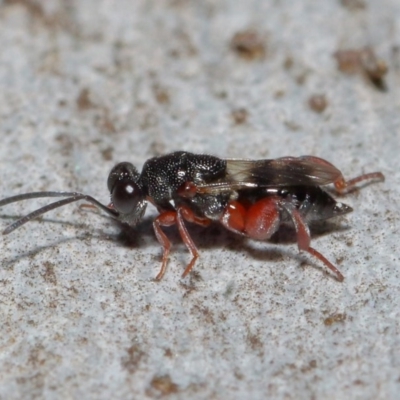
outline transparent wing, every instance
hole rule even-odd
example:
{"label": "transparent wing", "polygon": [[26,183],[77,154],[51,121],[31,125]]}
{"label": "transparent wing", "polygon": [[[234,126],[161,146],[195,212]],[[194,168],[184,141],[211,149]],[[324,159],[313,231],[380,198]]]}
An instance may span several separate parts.
{"label": "transparent wing", "polygon": [[203,193],[216,194],[224,191],[233,190],[238,190],[247,188],[268,187],[277,187],[297,185],[314,185],[321,186],[333,183],[342,177],[341,172],[334,166],[328,162],[320,158],[312,156],[302,156],[297,158],[293,157],[285,157],[276,159],[264,160],[227,159],[226,176],[223,180],[198,186],[198,192]]}

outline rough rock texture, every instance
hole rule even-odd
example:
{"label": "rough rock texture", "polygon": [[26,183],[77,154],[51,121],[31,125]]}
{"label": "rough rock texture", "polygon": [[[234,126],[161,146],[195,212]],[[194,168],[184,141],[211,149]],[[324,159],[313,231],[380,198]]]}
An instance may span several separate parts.
{"label": "rough rock texture", "polygon": [[[0,239],[1,263],[0,398],[142,399],[146,398],[235,399],[396,399],[400,390],[400,284],[399,252],[400,140],[400,1],[351,1],[147,0],[4,0],[0,2],[0,197],[36,190],[80,190],[108,203],[106,176],[115,163],[127,160],[140,167],[147,158],[179,149],[228,157],[267,158],[313,154],[330,160],[348,177],[374,170],[384,171],[387,182],[370,185],[345,197],[355,211],[345,219],[319,226],[313,238],[313,245],[340,268],[346,280],[339,284],[320,263],[299,252],[287,234],[268,244],[243,240],[216,225],[209,228],[189,227],[202,255],[191,275],[183,280],[179,277],[190,257],[174,228],[166,229],[174,244],[166,276],[161,283],[152,282],[160,267],[161,251],[150,226],[156,211],[152,207],[135,234],[120,233],[121,229],[95,210],[73,204],[52,212]],[[0,209],[2,227],[47,201],[31,200]]]}

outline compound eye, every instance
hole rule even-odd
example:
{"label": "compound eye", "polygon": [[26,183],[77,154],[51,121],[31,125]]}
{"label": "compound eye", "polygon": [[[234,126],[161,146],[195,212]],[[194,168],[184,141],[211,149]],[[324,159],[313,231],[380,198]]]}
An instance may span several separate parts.
{"label": "compound eye", "polygon": [[143,194],[142,190],[138,186],[138,185],[131,181],[129,182],[122,180],[115,184],[111,194],[111,199],[114,206],[116,210],[122,214],[130,214],[135,212],[137,208],[138,204],[143,198]]}
{"label": "compound eye", "polygon": [[127,162],[121,162],[114,166],[110,172],[107,183],[108,188],[111,193],[114,187],[117,182],[130,177],[135,181],[139,175],[135,167],[131,163]]}

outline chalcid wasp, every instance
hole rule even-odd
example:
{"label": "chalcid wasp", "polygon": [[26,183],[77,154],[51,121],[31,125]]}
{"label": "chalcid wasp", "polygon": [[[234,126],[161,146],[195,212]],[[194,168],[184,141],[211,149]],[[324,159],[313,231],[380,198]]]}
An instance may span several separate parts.
{"label": "chalcid wasp", "polygon": [[384,175],[379,172],[364,174],[346,181],[341,172],[328,161],[314,156],[290,157],[262,160],[234,159],[222,159],[212,156],[180,151],[146,160],[141,173],[129,162],[118,163],[110,172],[107,183],[111,196],[111,202],[107,207],[88,195],[76,192],[52,191],[26,193],[1,200],[0,206],[29,199],[51,197],[66,197],[28,214],[7,227],[2,234],[8,234],[29,221],[53,209],[81,200],[91,203],[115,219],[132,226],[138,224],[144,215],[148,201],[154,205],[160,213],[153,222],[155,234],[163,249],[162,264],[156,280],[161,280],[165,273],[171,244],[161,227],[177,225],[180,236],[193,257],[183,272],[183,277],[189,274],[200,254],[186,227],[186,222],[206,227],[213,221],[217,221],[230,231],[255,240],[268,240],[284,224],[291,224],[295,230],[299,250],[307,252],[319,260],[335,274],[338,281],[343,281],[344,277],[338,269],[320,253],[310,246],[310,223],[346,214],[352,211],[351,207],[335,200],[322,186],[333,184],[338,194],[350,192],[359,182],[384,179]]}

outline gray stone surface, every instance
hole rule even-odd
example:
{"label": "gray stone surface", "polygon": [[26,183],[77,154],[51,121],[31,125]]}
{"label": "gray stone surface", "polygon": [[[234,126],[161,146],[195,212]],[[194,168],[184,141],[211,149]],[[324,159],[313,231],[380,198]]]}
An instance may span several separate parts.
{"label": "gray stone surface", "polygon": [[[400,7],[399,0],[367,1],[187,1],[183,0],[57,1],[10,0],[0,2],[0,197],[31,191],[63,189],[85,191],[107,204],[106,177],[114,163],[128,159],[140,167],[148,157],[180,149],[228,157],[273,158],[286,155],[314,154],[332,161],[348,178],[364,171],[382,170],[388,179],[347,196],[345,201],[355,209],[346,219],[325,226],[313,237],[313,245],[341,268],[346,280],[339,284],[318,262],[298,253],[295,243],[249,243],[217,227],[190,229],[202,255],[191,277],[181,280],[180,275],[190,256],[173,228],[168,230],[174,244],[167,274],[160,284],[152,281],[159,268],[161,251],[150,227],[156,210],[151,208],[134,241],[121,238],[119,228],[93,210],[72,205],[59,209],[0,239],[1,256],[0,399],[46,398],[107,399],[149,398],[214,399],[340,399],[396,399],[400,390],[400,294],[399,243]],[[360,71],[350,75],[339,71],[333,54],[339,49],[361,49],[369,45],[389,66],[386,93],[376,88]],[[2,227],[46,201],[32,200],[0,209]],[[248,55],[231,46],[235,34],[252,30],[260,42]],[[306,102],[313,94],[324,94],[329,104],[323,113],[313,112]]]}

